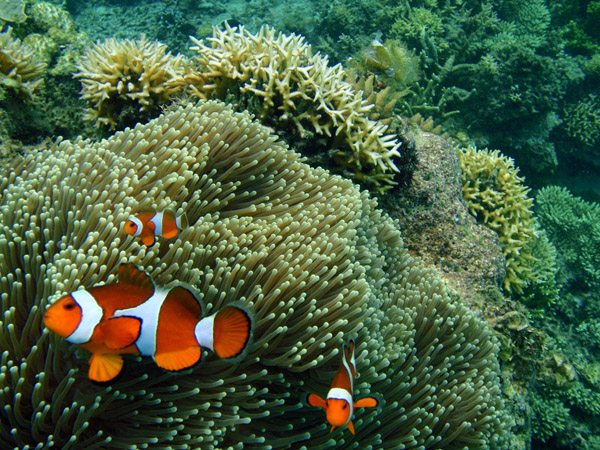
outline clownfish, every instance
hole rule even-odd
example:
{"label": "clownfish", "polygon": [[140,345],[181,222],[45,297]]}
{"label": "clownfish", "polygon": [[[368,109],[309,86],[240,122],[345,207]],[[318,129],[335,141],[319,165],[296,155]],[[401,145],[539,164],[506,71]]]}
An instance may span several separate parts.
{"label": "clownfish", "polygon": [[151,246],[156,242],[156,236],[161,236],[167,239],[176,237],[180,230],[187,228],[188,224],[186,215],[182,214],[177,216],[170,210],[159,212],[143,212],[135,216],[130,216],[124,226],[125,233],[136,237],[140,237],[144,245]]}
{"label": "clownfish", "polygon": [[73,344],[81,346],[91,352],[88,375],[91,380],[99,382],[110,381],[121,372],[123,365],[122,354],[134,353],[152,357],[158,366],[167,370],[176,371],[191,367],[200,360],[202,349],[208,349],[214,352],[221,358],[234,358],[242,354],[247,348],[251,339],[252,319],[244,307],[237,304],[226,306],[213,315],[202,318],[202,306],[190,290],[180,285],[169,290],[155,287],[149,275],[130,263],[119,266],[117,283],[77,290],[60,298],[47,309],[44,316],[44,325],[50,330]]}
{"label": "clownfish", "polygon": [[355,345],[354,341],[351,339],[348,344],[343,346],[339,369],[333,380],[329,390],[326,401],[318,395],[313,393],[308,395],[307,399],[309,406],[325,408],[327,421],[332,425],[330,432],[332,432],[336,426],[340,427],[346,425],[353,435],[355,431],[352,421],[353,413],[355,408],[364,407],[376,407],[379,401],[373,397],[366,397],[354,402],[353,399],[353,390],[354,380],[357,375],[354,353]]}

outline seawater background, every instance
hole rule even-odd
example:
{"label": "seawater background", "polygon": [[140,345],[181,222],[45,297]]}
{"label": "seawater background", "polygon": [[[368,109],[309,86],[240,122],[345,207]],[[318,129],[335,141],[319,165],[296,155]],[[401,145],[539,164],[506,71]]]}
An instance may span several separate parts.
{"label": "seawater background", "polygon": [[384,43],[393,39],[414,53],[417,76],[410,79],[403,75],[410,70],[405,61],[388,61],[379,76],[383,83],[409,91],[398,112],[408,117],[417,112],[441,125],[457,143],[496,148],[515,159],[532,191],[551,185],[562,186],[588,203],[578,202],[576,207],[562,206],[564,227],[589,238],[590,246],[577,246],[577,238],[561,251],[586,255],[590,272],[578,272],[564,263],[568,255],[559,253],[561,293],[554,304],[529,309],[527,333],[538,333],[545,348],[544,359],[521,364],[527,358],[518,342],[504,338],[505,374],[523,377],[522,367],[534,367],[528,388],[528,401],[520,406],[530,411],[531,424],[516,424],[531,435],[532,449],[600,449],[600,299],[594,273],[600,272],[600,230],[598,225],[600,192],[600,1],[499,1],[383,1],[191,1],[66,1],[61,5],[71,13],[79,28],[95,41],[110,37],[137,39],[142,34],[165,43],[173,53],[189,53],[189,34],[199,38],[211,35],[211,27],[227,21],[231,26],[242,24],[255,33],[264,22],[283,32],[303,34],[316,50],[329,55],[331,61],[358,65],[374,39]]}

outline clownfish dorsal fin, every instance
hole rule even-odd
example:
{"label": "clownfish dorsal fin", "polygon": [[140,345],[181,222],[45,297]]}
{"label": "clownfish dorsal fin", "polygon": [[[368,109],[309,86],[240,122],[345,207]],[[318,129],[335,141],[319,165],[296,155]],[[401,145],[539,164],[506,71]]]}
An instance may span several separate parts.
{"label": "clownfish dorsal fin", "polygon": [[199,361],[201,354],[201,350],[199,346],[192,347],[189,347],[185,349],[174,351],[158,353],[154,354],[154,360],[158,366],[164,369],[172,371],[179,371],[191,367]]}
{"label": "clownfish dorsal fin", "polygon": [[88,373],[89,378],[93,381],[100,382],[105,382],[114,379],[121,371],[123,367],[123,358],[117,354],[92,354],[89,363],[90,365]]}
{"label": "clownfish dorsal fin", "polygon": [[151,278],[148,274],[141,270],[137,268],[134,264],[130,263],[126,263],[120,265],[118,269],[118,277],[119,283],[129,284],[140,288],[148,290],[150,295],[154,292],[154,285]]}
{"label": "clownfish dorsal fin", "polygon": [[118,350],[122,349],[131,345],[136,341],[139,336],[141,326],[141,322],[138,318],[124,316],[108,319],[100,324],[102,334],[104,337],[104,344],[111,349]]}
{"label": "clownfish dorsal fin", "polygon": [[317,407],[326,408],[326,402],[323,398],[316,394],[312,393],[310,394],[309,394],[307,398],[307,402],[310,406]]}

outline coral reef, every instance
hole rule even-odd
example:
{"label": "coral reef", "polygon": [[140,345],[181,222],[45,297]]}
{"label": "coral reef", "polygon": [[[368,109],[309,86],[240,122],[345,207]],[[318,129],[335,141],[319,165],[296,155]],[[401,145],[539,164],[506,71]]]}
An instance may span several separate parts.
{"label": "coral reef", "polygon": [[24,100],[31,101],[36,90],[43,81],[43,76],[46,68],[46,64],[38,61],[32,57],[32,50],[28,47],[22,44],[20,40],[13,38],[11,29],[10,27],[0,33],[0,76],[1,96],[11,95]]}
{"label": "coral reef", "polygon": [[25,21],[27,17],[25,13],[25,2],[22,0],[0,0],[0,20],[13,23],[20,23]]}
{"label": "coral reef", "polygon": [[536,197],[536,212],[539,222],[558,251],[561,271],[567,282],[577,284],[586,289],[599,289],[600,282],[600,204],[587,202],[572,195],[567,188],[556,186],[549,186],[539,190]]}
{"label": "coral reef", "polygon": [[594,94],[589,94],[586,98],[581,101],[567,107],[565,111],[565,119],[562,126],[567,136],[573,139],[575,145],[569,149],[573,152],[588,151],[593,152],[594,156],[597,156],[597,148],[600,143],[600,98]]}
{"label": "coral reef", "polygon": [[484,310],[484,305],[480,304],[481,296],[490,297],[489,291],[497,290],[505,278],[504,258],[497,233],[477,222],[463,200],[460,162],[457,153],[446,139],[423,131],[419,127],[411,126],[402,131],[415,146],[416,163],[410,183],[402,189],[402,196],[385,196],[381,203],[394,219],[398,220],[405,245],[411,253],[423,259],[426,264],[436,267],[445,281],[458,292],[466,303],[480,310]]}
{"label": "coral reef", "polygon": [[73,76],[80,79],[82,86],[81,97],[91,105],[85,117],[88,121],[94,121],[100,126],[105,126],[111,129],[120,129],[155,116],[160,112],[160,108],[171,100],[173,96],[181,92],[181,86],[174,82],[183,70],[182,55],[173,56],[167,50],[166,46],[156,41],[150,42],[143,36],[137,40],[119,40],[112,38],[94,44],[86,50],[77,67],[78,71]]}
{"label": "coral reef", "polygon": [[506,263],[506,274],[504,285],[506,291],[519,293],[535,278],[532,269],[533,256],[530,250],[536,235],[535,219],[532,214],[533,199],[528,196],[529,189],[523,184],[523,178],[519,176],[513,160],[503,155],[497,150],[491,151],[487,149],[480,150],[472,146],[459,149],[460,164],[462,170],[463,196],[472,214],[482,223],[498,233]]}
{"label": "coral reef", "polygon": [[272,28],[264,25],[257,34],[252,34],[243,27],[231,27],[226,23],[224,31],[215,26],[212,36],[203,41],[192,38],[195,45],[191,49],[196,51],[195,64],[189,67],[181,83],[190,89],[193,95],[203,98],[225,99],[227,95],[238,95],[237,100],[249,108],[263,123],[281,129],[289,128],[302,139],[311,138],[311,146],[326,149],[337,149],[336,159],[357,180],[368,184],[380,191],[392,187],[394,172],[398,171],[393,159],[399,156],[399,144],[395,136],[387,132],[387,126],[380,122],[369,119],[369,112],[373,106],[347,81],[348,75],[341,65],[329,66],[327,58],[317,53],[313,56],[311,48],[300,35],[278,33]]}
{"label": "coral reef", "polygon": [[[376,202],[347,180],[310,166],[246,114],[240,114],[214,101],[175,108],[149,123],[128,129],[102,141],[58,141],[50,149],[11,160],[0,168],[0,299],[3,315],[0,324],[0,447],[116,448],[258,448],[371,448],[472,449],[505,448],[510,422],[500,398],[496,344],[488,326],[450,296],[435,270],[427,269],[404,248],[396,223],[376,208]],[[48,302],[63,292],[114,280],[118,264],[127,260],[145,268],[160,285],[176,280],[196,286],[209,313],[234,300],[248,303],[257,315],[254,342],[246,359],[233,364],[208,357],[198,367],[178,373],[163,372],[151,362],[130,356],[120,380],[109,386],[92,385],[85,375],[86,357],[42,328],[43,311]],[[379,395],[382,407],[355,416],[356,436],[340,433],[332,435],[321,417],[299,403],[304,391],[325,392],[336,369],[340,342],[350,336],[356,337],[359,378],[355,394]],[[168,207],[185,211],[192,225],[171,241],[149,248],[119,232],[128,215],[145,208],[162,209]]]}

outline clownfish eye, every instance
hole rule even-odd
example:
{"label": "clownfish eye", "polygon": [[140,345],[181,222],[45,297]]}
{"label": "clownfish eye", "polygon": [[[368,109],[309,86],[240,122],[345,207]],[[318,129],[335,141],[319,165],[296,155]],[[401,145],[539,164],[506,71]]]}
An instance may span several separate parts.
{"label": "clownfish eye", "polygon": [[347,409],[348,404],[346,403],[344,403],[343,408],[343,409]]}
{"label": "clownfish eye", "polygon": [[71,310],[75,308],[75,304],[73,303],[74,302],[64,303],[63,308],[66,310]]}
{"label": "clownfish eye", "polygon": [[136,226],[132,221],[128,221],[126,224],[127,227],[132,228],[136,228]]}

